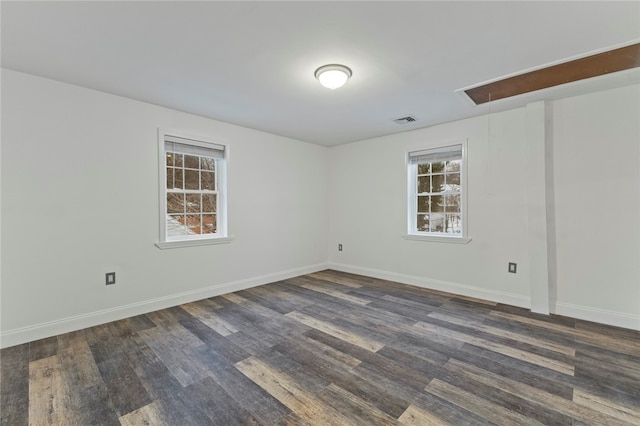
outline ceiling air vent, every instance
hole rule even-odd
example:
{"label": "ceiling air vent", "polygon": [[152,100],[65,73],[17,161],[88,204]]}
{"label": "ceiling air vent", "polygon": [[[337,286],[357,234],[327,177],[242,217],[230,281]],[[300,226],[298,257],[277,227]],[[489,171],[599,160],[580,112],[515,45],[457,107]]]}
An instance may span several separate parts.
{"label": "ceiling air vent", "polygon": [[400,118],[392,120],[397,124],[400,125],[403,125],[411,123],[416,121],[416,118],[412,116],[407,116]]}

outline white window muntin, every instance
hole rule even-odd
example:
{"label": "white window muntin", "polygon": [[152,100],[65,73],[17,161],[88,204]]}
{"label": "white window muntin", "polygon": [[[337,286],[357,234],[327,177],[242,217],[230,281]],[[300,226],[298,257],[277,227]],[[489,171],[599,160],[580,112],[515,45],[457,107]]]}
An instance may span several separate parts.
{"label": "white window muntin", "polygon": [[[159,152],[160,216],[160,241],[166,243],[197,240],[208,240],[221,239],[227,236],[226,221],[226,165],[227,147],[223,145],[198,137],[184,137],[181,132],[159,130]],[[184,194],[186,207],[186,194],[199,195],[215,195],[215,232],[202,234],[188,232],[186,223],[175,222],[167,210],[167,200],[168,194]],[[200,162],[202,157],[214,160],[214,186],[211,190],[202,188],[194,189],[176,189],[167,187],[167,169],[174,166],[167,167],[167,153],[173,153],[198,157]],[[198,171],[200,180],[202,171],[201,166],[197,169],[193,167],[187,167],[183,164],[180,169],[192,172]],[[182,227],[186,232],[182,235],[176,235],[176,229]],[[199,211],[200,215],[213,213]],[[197,215],[198,213],[192,211],[189,215]],[[201,216],[201,227],[204,219]],[[184,174],[181,179],[185,180]]]}
{"label": "white window muntin", "polygon": [[[467,242],[471,240],[467,236],[466,193],[466,141],[451,144],[413,150],[406,153],[407,171],[407,232],[406,239],[417,239]],[[446,219],[448,213],[452,218],[456,212],[443,210],[435,212],[430,212],[419,211],[418,203],[419,197],[445,197],[448,196],[459,196],[458,202],[460,221],[454,227],[460,232],[439,232],[418,230],[418,215],[422,213],[435,214],[437,218]],[[418,193],[418,177],[425,176],[446,176],[449,172],[441,171],[418,174],[418,164],[429,162],[451,161],[460,159],[459,182],[459,192],[454,185],[447,185],[444,177],[444,191],[433,192],[431,186],[427,192],[423,189]]]}

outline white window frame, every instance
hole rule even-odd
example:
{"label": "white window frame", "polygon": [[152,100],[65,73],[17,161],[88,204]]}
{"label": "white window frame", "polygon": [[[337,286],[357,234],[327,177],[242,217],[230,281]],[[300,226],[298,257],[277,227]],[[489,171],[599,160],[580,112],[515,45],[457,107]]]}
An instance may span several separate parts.
{"label": "white window frame", "polygon": [[[234,238],[228,234],[227,219],[227,167],[229,159],[229,147],[209,138],[188,134],[182,131],[158,129],[159,207],[159,241],[155,243],[156,247],[163,249],[228,243]],[[166,142],[177,142],[181,144],[191,146],[195,149],[201,148],[210,149],[223,152],[223,157],[216,159],[215,175],[216,179],[216,218],[217,222],[216,233],[200,235],[168,236],[167,227],[167,195],[168,191],[166,181]]]}
{"label": "white window frame", "polygon": [[[409,240],[465,244],[469,243],[471,239],[468,234],[467,195],[467,140],[446,143],[432,144],[413,148],[405,152],[404,156],[407,180],[406,199],[406,220],[405,231],[402,235],[405,239]],[[435,232],[426,232],[417,230],[417,164],[411,164],[410,157],[412,153],[451,149],[457,146],[461,146],[462,156],[462,163],[460,172],[461,200],[462,232],[458,234]]]}

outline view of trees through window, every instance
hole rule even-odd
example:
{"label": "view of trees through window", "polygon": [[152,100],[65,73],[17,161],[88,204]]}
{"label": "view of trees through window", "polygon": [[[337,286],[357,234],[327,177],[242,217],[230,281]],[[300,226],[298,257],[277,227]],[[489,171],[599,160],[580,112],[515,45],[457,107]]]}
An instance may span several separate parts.
{"label": "view of trees through window", "polygon": [[416,230],[420,232],[451,233],[456,234],[462,232],[461,200],[461,185],[460,181],[461,159],[446,161],[418,162],[417,167],[417,205]]}
{"label": "view of trees through window", "polygon": [[216,159],[211,157],[184,154],[166,151],[166,179],[167,233],[168,237],[201,234],[213,234],[217,232],[217,200]]}

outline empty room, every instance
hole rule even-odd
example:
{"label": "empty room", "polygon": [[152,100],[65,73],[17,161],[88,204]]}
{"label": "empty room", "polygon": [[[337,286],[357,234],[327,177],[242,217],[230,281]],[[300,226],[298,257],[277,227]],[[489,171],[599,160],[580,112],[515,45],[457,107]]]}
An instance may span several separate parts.
{"label": "empty room", "polygon": [[640,1],[410,1],[1,1],[0,425],[640,425]]}

